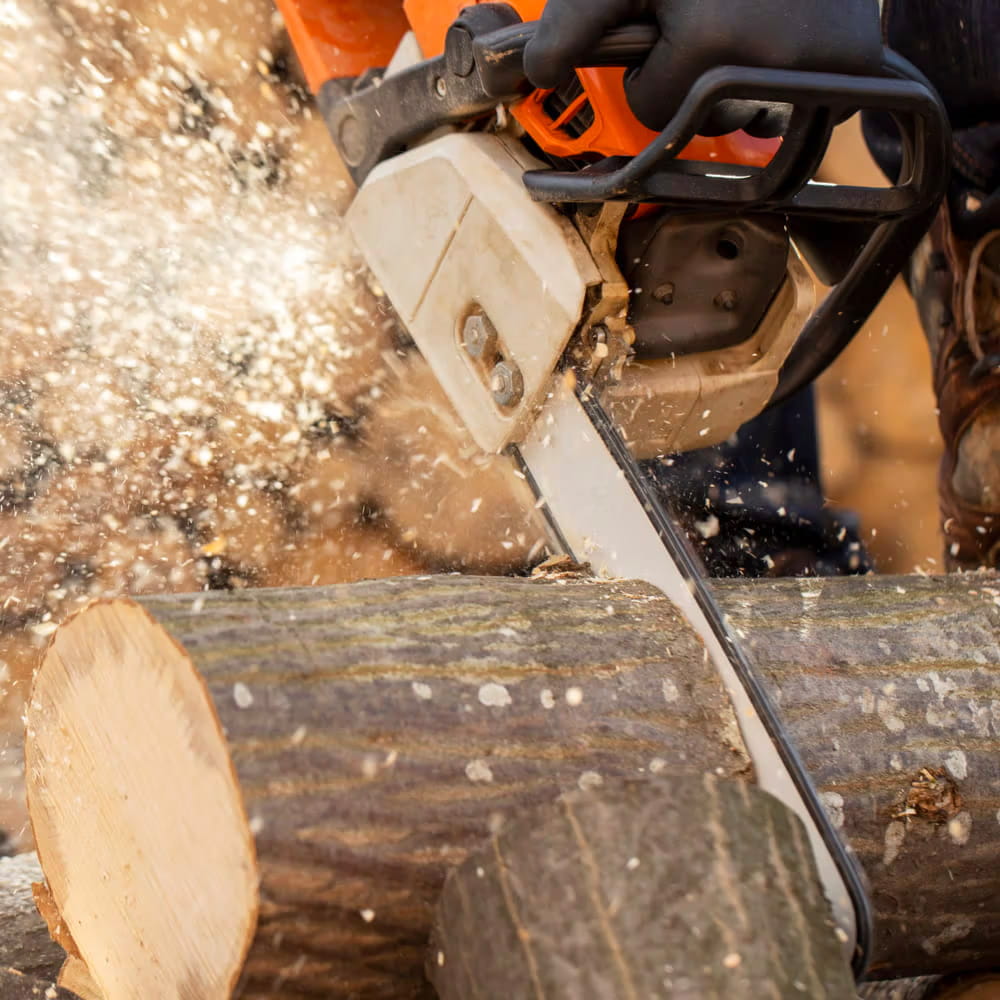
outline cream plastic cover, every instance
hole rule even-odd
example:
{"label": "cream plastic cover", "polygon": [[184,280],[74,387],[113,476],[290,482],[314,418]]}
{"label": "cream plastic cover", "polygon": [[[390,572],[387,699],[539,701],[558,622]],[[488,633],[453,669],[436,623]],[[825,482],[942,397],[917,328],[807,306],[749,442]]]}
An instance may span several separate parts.
{"label": "cream plastic cover", "polygon": [[[382,163],[365,182],[347,214],[348,224],[363,255],[480,448],[499,453],[508,443],[522,439],[548,387],[551,374],[581,318],[587,287],[600,283],[600,274],[575,228],[550,207],[531,201],[521,179],[524,171],[541,165],[517,146],[493,135],[451,133]],[[519,368],[525,385],[518,405],[503,409],[494,402],[487,370],[464,350],[462,333],[465,317],[476,311],[484,312],[496,329],[500,354]]]}

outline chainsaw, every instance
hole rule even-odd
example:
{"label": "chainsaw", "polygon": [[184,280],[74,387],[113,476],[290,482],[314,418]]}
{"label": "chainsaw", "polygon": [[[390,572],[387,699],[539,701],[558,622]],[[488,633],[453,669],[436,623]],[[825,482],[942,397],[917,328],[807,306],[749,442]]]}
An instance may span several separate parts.
{"label": "chainsaw", "polygon": [[[759,677],[714,600],[710,585],[665,496],[647,479],[641,460],[719,444],[766,408],[787,399],[818,376],[850,341],[922,238],[946,189],[950,137],[945,113],[933,89],[912,65],[886,49],[878,78],[719,65],[699,77],[662,133],[646,130],[629,111],[622,79],[656,42],[656,30],[642,23],[610,31],[572,80],[552,91],[532,90],[524,73],[524,54],[545,0],[466,4],[461,0],[352,1],[278,0],[290,35],[338,152],[358,187],[346,221],[370,269],[479,448],[507,456],[533,489],[553,549],[608,575],[651,581],[675,602],[699,636],[732,701],[760,786],[784,801],[804,821],[839,933],[859,979],[865,971],[872,924],[862,876],[830,821]],[[887,114],[895,121],[903,156],[899,180],[884,189],[819,184],[814,178],[836,124],[863,110]],[[762,127],[718,135],[719,112],[736,106]]]}

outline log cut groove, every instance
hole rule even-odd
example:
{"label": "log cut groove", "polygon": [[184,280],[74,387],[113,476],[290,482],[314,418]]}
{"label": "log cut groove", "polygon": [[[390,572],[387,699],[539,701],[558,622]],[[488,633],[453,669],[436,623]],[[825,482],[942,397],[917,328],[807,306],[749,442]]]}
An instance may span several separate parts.
{"label": "log cut groove", "polygon": [[[642,583],[446,577],[375,582],[314,590],[253,592],[145,599],[141,603],[186,650],[206,681],[223,725],[254,833],[261,872],[261,920],[240,987],[244,997],[430,997],[421,969],[435,904],[447,871],[518,814],[571,788],[595,788],[612,779],[711,771],[723,777],[745,776],[749,769],[729,708],[695,638],[660,593]],[[988,577],[730,583],[718,586],[720,600],[773,689],[798,747],[840,829],[858,852],[872,882],[877,922],[875,965],[880,975],[933,974],[994,964],[1000,929],[1000,867],[994,863],[1000,792],[1000,583]]]}

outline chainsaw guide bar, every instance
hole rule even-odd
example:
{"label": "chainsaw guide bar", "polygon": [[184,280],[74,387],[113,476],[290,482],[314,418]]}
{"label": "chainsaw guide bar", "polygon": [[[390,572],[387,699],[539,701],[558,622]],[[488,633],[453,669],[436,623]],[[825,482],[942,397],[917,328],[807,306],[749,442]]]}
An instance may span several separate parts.
{"label": "chainsaw guide bar", "polygon": [[656,489],[635,460],[592,387],[571,377],[557,377],[551,398],[524,444],[512,449],[538,497],[555,538],[571,558],[609,576],[642,579],[659,587],[675,604],[698,635],[729,696],[760,787],[778,797],[801,818],[810,839],[821,878],[843,942],[852,943],[851,963],[859,977],[868,964],[872,918],[864,882],[856,861],[832,825],[766,687],[724,617],[706,581],[698,559]]}

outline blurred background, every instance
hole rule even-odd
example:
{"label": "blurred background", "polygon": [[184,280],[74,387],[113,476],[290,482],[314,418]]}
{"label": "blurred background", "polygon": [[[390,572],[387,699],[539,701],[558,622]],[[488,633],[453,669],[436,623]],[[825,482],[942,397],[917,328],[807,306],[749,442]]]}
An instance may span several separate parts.
{"label": "blurred background", "polygon": [[[821,448],[825,492],[832,506],[852,509],[860,515],[863,538],[875,561],[876,571],[885,573],[942,572],[943,543],[938,524],[936,480],[941,451],[929,355],[917,314],[904,283],[900,277],[850,347],[818,383]],[[821,171],[823,180],[877,186],[885,181],[869,155],[856,117],[839,128]]]}

